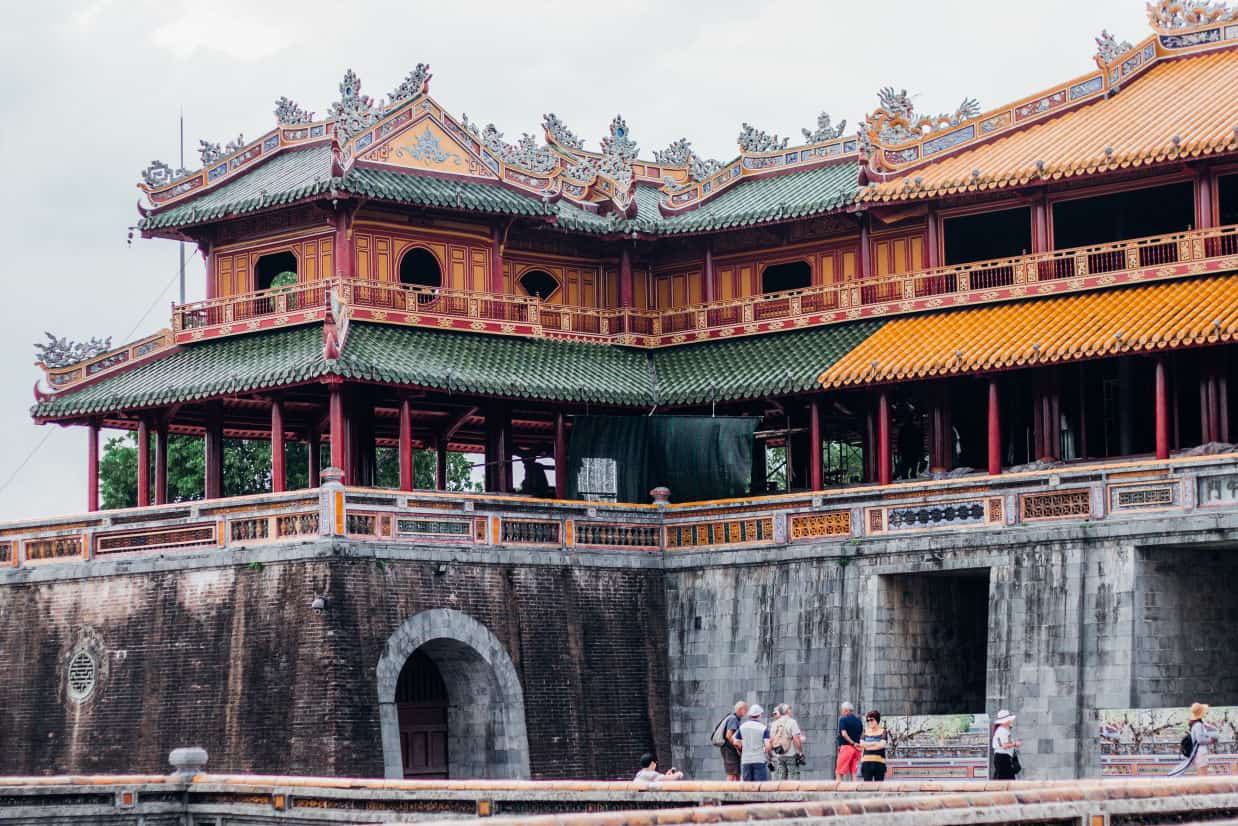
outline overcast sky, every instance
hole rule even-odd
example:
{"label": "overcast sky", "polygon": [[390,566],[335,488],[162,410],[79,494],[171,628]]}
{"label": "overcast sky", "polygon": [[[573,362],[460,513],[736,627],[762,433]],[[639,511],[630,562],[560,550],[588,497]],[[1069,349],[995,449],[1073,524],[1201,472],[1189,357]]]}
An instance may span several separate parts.
{"label": "overcast sky", "polygon": [[[1105,26],[1121,39],[1138,40],[1148,32],[1143,0],[1039,0],[1031,3],[802,0],[798,2],[495,2],[480,0],[459,3],[232,0],[44,0],[34,3],[5,0],[0,38],[0,155],[6,168],[0,223],[4,294],[0,306],[0,521],[77,512],[85,508],[85,431],[31,425],[33,343],[47,330],[76,339],[111,335],[117,344],[165,327],[175,289],[177,245],[160,240],[126,242],[127,228],[136,222],[137,174],[154,157],[176,164],[178,111],[184,108],[187,165],[196,169],[196,141],[258,136],[273,126],[273,99],[286,94],[321,115],[327,111],[346,68],[357,70],[367,94],[382,97],[419,61],[432,66],[431,92],[450,112],[497,125],[510,138],[539,129],[542,112],[556,112],[593,147],[615,113],[623,113],[645,157],[678,137],[688,137],[707,158],[732,159],[741,121],[796,139],[823,108],[853,127],[875,104],[875,91],[886,84],[910,89],[919,112],[951,111],[967,95],[988,109],[1093,69],[1094,37]],[[194,259],[189,268],[190,300],[204,294],[202,264]],[[3,487],[40,442],[30,461]]]}

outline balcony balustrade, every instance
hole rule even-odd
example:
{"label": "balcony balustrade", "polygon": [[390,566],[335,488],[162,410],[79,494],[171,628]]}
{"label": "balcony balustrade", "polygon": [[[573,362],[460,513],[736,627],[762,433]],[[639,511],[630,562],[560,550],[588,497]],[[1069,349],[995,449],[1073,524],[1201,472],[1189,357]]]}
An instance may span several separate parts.
{"label": "balcony balustrade", "polygon": [[983,542],[1001,532],[1053,523],[1112,522],[1130,519],[1164,520],[1167,515],[1216,514],[1238,510],[1238,453],[1153,461],[1141,459],[1061,466],[1052,469],[899,483],[896,487],[871,485],[814,492],[663,506],[540,499],[509,495],[347,488],[331,481],[316,489],[103,512],[0,525],[0,567],[26,568],[139,556],[167,556],[299,542],[320,537],[348,537],[414,547],[440,546],[478,549],[537,548],[560,551],[678,552],[841,542],[862,538],[900,538],[944,531],[971,535],[965,542]]}

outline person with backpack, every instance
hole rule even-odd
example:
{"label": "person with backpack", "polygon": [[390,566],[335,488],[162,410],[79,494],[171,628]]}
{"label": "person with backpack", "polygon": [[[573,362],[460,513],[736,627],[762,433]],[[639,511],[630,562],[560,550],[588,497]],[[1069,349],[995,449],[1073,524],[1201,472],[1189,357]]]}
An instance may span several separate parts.
{"label": "person with backpack", "polygon": [[1190,707],[1187,731],[1180,743],[1180,752],[1184,759],[1175,769],[1170,772],[1169,776],[1180,776],[1193,768],[1197,774],[1204,775],[1208,774],[1208,760],[1211,748],[1218,739],[1218,730],[1204,719],[1210,707],[1206,704],[1197,702]]}
{"label": "person with backpack", "polygon": [[747,702],[741,700],[734,705],[733,712],[724,717],[716,724],[711,739],[711,744],[720,749],[727,781],[739,781],[741,776],[740,759],[740,752],[741,744],[736,742],[735,736],[748,712]]}
{"label": "person with backpack", "polygon": [[792,715],[792,708],[785,703],[775,708],[779,716],[771,725],[771,744],[775,769],[774,778],[780,780],[800,780],[800,767],[804,762],[804,738],[798,723]]}
{"label": "person with backpack", "polygon": [[1021,769],[1017,766],[1017,758],[1016,751],[1022,742],[1013,738],[1012,729],[1016,716],[1008,710],[1001,709],[994,721],[995,729],[992,740],[994,780],[1014,780]]}

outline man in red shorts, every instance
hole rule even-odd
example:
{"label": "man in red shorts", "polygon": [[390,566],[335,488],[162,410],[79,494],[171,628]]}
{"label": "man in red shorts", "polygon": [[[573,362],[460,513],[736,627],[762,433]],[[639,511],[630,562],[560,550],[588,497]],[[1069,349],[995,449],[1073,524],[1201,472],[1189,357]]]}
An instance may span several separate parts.
{"label": "man in red shorts", "polygon": [[843,782],[854,782],[862,754],[859,744],[863,734],[863,724],[854,712],[854,706],[849,702],[844,702],[840,707],[840,717],[838,725],[836,769],[835,773],[836,781]]}

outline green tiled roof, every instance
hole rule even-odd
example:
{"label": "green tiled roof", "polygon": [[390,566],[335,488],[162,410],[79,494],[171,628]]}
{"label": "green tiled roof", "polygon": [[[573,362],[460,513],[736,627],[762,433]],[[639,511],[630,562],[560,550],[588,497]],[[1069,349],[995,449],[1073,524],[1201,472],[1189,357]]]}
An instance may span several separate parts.
{"label": "green tiled roof", "polygon": [[570,231],[600,235],[633,231],[653,235],[670,235],[736,228],[767,221],[807,217],[850,205],[857,191],[858,164],[850,161],[814,169],[743,180],[695,210],[665,217],[659,211],[660,190],[652,185],[638,185],[636,192],[637,213],[631,218],[594,214],[563,198],[552,204],[497,183],[446,178],[356,166],[341,178],[331,176],[331,147],[321,145],[283,153],[212,191],[147,217],[139,224],[144,230],[171,228],[238,215],[334,191],[420,206],[509,215],[554,217],[558,226]]}
{"label": "green tiled roof", "polygon": [[818,387],[818,376],[886,323],[881,320],[864,320],[842,324],[686,345],[653,352],[659,402],[665,404],[684,404],[755,398],[805,392]]}
{"label": "green tiled roof", "polygon": [[358,323],[351,326],[336,371],[347,378],[416,385],[434,389],[545,400],[640,405],[652,403],[650,370],[644,353],[617,347],[584,343],[504,337],[500,336]]}
{"label": "green tiled roof", "polygon": [[365,322],[351,324],[339,361],[329,365],[323,360],[321,328],[315,325],[190,344],[167,356],[37,404],[32,412],[36,418],[64,418],[170,404],[288,385],[332,374],[357,380],[418,386],[441,391],[554,401],[642,407],[657,404],[695,404],[790,394],[814,389],[817,376],[885,323],[868,320],[838,325],[644,351],[606,345],[390,326]]}
{"label": "green tiled roof", "polygon": [[170,404],[297,383],[318,377],[327,371],[322,356],[322,327],[313,325],[272,332],[263,332],[189,345],[164,357],[100,380],[86,387],[37,403],[32,412],[36,418],[59,418]]}
{"label": "green tiled roof", "polygon": [[218,219],[230,215],[237,215],[287,203],[329,191],[332,185],[332,155],[330,146],[319,146],[281,153],[271,160],[212,191],[179,205],[145,218],[139,225],[144,229],[169,228]]}

